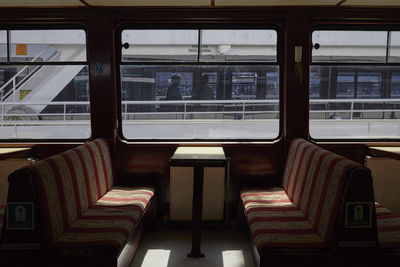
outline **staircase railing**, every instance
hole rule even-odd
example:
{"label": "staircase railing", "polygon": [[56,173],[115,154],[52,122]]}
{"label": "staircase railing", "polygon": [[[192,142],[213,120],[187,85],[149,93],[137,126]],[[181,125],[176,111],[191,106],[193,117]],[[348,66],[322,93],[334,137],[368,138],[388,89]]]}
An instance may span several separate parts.
{"label": "staircase railing", "polygon": [[[14,97],[13,100],[15,102],[17,101],[16,97],[16,93],[17,93],[21,85],[41,68],[43,67],[39,65],[38,65],[34,67],[34,69],[25,76],[21,81],[17,82],[17,78],[24,72],[28,69],[30,65],[26,65],[19,71],[9,80],[1,87],[0,88],[0,95],[1,97],[0,102],[4,102],[9,96],[13,94]],[[44,54],[44,53],[49,47],[49,46],[45,48],[36,56],[29,62],[34,62],[40,57]],[[56,49],[56,53],[52,54],[49,60],[50,61],[51,61],[59,55],[60,55],[60,51]],[[8,85],[9,85],[12,84],[12,88],[5,92]]]}

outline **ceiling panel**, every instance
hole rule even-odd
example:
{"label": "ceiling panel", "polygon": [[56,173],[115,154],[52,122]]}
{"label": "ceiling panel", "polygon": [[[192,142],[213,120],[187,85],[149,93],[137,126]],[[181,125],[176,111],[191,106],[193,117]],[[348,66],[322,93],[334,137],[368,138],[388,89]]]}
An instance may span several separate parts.
{"label": "ceiling panel", "polygon": [[215,6],[304,6],[302,5],[309,6],[321,6],[326,5],[333,6],[337,4],[340,0],[247,0],[249,1],[243,0],[215,0]]}
{"label": "ceiling panel", "polygon": [[343,6],[400,6],[400,0],[348,0],[341,5]]}
{"label": "ceiling panel", "polygon": [[211,1],[209,0],[154,0],[86,0],[85,2],[93,6],[210,6]]}
{"label": "ceiling panel", "polygon": [[86,6],[83,4],[78,0],[10,0],[0,0],[0,7],[75,7]]}

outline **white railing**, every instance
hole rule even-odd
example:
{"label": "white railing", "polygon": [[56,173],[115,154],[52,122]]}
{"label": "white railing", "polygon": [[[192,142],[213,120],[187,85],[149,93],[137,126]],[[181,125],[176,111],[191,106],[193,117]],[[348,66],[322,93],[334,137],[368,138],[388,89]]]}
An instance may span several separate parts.
{"label": "white railing", "polygon": [[[167,119],[170,119],[175,116],[175,119],[186,120],[200,118],[195,115],[209,115],[206,119],[211,119],[224,118],[225,115],[235,119],[255,119],[255,114],[267,114],[273,119],[279,119],[279,100],[193,100],[161,101],[122,101],[122,119],[127,120],[146,119],[147,114],[154,119],[158,117],[163,120],[163,115],[174,115]],[[24,111],[10,112],[11,108],[21,106],[21,102],[0,102],[0,118],[2,124],[6,123],[27,124],[44,124],[46,120],[53,124],[55,120],[60,122],[71,121],[88,120],[82,118],[89,117],[90,103],[87,101],[65,101],[61,102],[24,102],[23,106],[26,107]],[[310,113],[315,114],[317,113],[321,115],[321,119],[328,119],[328,114],[341,113],[345,113],[349,114],[347,119],[351,120],[355,119],[354,113],[382,113],[395,112],[400,116],[400,99],[331,99],[327,100],[310,100]],[[360,108],[354,109],[355,105],[359,103],[390,104],[391,108]],[[36,114],[31,107],[38,106],[58,107],[57,112]],[[333,103],[341,103],[348,104],[350,108],[332,109],[328,106]],[[316,109],[311,106],[323,104],[323,108]],[[399,108],[393,108],[395,103]]]}
{"label": "white railing", "polygon": [[[67,101],[61,102],[24,102],[22,106],[20,102],[4,102],[0,103],[1,108],[0,109],[1,126],[8,125],[16,125],[14,126],[23,125],[49,125],[70,123],[74,124],[80,121],[85,121],[89,122],[90,110],[90,103],[87,101]],[[37,114],[31,109],[28,107],[36,105],[45,106],[49,107],[53,106],[57,108],[57,112],[44,112]],[[11,112],[5,113],[6,110],[11,110],[12,107],[16,108],[15,113]],[[17,107],[21,107],[19,111]]]}
{"label": "white railing", "polygon": [[[42,67],[43,66],[38,65],[34,67],[34,69],[25,76],[22,80],[17,83],[16,79],[29,68],[30,65],[26,65],[10,79],[4,84],[0,88],[0,97],[1,95],[0,101],[3,102],[11,95],[13,95],[13,101],[15,102],[17,101],[16,96],[17,91],[18,93],[19,87],[19,86],[34,74],[38,69]],[[35,62],[49,47],[49,46],[45,48],[36,56],[29,62]],[[51,61],[57,57],[61,53],[58,49],[50,58],[49,61]],[[12,88],[5,93],[7,86],[12,83]]]}
{"label": "white railing", "polygon": [[[319,119],[331,119],[326,116],[332,116],[331,118],[338,118],[336,113],[344,113],[348,116],[340,119],[348,119],[352,120],[355,119],[354,113],[360,113],[357,119],[385,119],[385,113],[393,112],[400,112],[400,99],[310,99],[310,113],[324,115]],[[376,117],[379,113],[383,114],[381,118],[364,118],[360,115],[368,114],[375,113]],[[374,108],[369,107],[365,107],[365,104],[389,105],[385,108],[378,107]],[[339,108],[335,107],[331,108],[329,104],[336,104],[334,105],[342,104],[350,106],[348,107],[344,107]],[[313,108],[313,105],[322,105],[326,108],[322,109]],[[388,106],[399,105],[395,108]],[[355,104],[359,104],[357,108],[355,110]],[[396,119],[394,118],[387,118],[390,119]]]}
{"label": "white railing", "polygon": [[[155,101],[122,101],[122,118],[125,120],[135,119],[139,116],[148,115],[176,115],[176,118],[185,120],[190,119],[194,119],[196,114],[199,115],[213,115],[216,119],[220,113],[224,116],[230,115],[235,117],[244,119],[248,115],[265,114],[270,114],[279,119],[279,100],[171,100],[166,101],[164,100]],[[130,112],[128,108],[139,109],[141,105],[143,111]],[[264,108],[268,106],[268,109]]]}

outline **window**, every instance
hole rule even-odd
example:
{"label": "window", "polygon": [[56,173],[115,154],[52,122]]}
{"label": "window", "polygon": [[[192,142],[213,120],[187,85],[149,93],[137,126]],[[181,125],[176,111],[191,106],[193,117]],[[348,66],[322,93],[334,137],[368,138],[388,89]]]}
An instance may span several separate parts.
{"label": "window", "polygon": [[86,35],[84,30],[78,29],[43,29],[37,30],[17,29],[0,31],[0,88],[1,112],[0,139],[86,139],[90,137],[90,117],[88,70],[86,54]]}
{"label": "window", "polygon": [[400,32],[381,30],[368,31],[340,30],[315,30],[312,34],[312,62],[310,68],[310,136],[317,139],[400,139],[400,98]]}
{"label": "window", "polygon": [[279,109],[280,69],[277,50],[277,31],[268,29],[243,30],[225,29],[221,30],[209,29],[198,30],[188,29],[164,29],[160,30],[136,29],[122,29],[121,34],[122,43],[120,65],[121,107],[122,136],[131,140],[260,140],[273,139],[279,136]]}

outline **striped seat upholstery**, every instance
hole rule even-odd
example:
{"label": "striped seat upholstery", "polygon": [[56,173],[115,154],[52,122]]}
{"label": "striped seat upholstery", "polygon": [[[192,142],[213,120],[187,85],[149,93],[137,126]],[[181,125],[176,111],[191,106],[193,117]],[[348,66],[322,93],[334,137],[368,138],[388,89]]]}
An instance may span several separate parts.
{"label": "striped seat upholstery", "polygon": [[400,247],[400,216],[393,213],[389,210],[380,205],[381,204],[376,203],[375,205],[376,209],[376,213],[378,232],[379,243],[379,247],[385,249],[394,249],[398,250]]}
{"label": "striped seat upholstery", "polygon": [[267,247],[297,247],[301,241],[303,247],[316,247],[322,244],[322,240],[313,228],[304,215],[281,187],[267,187],[265,188],[252,189],[242,190],[241,195],[245,212],[250,228],[254,242],[259,251]]}
{"label": "striped seat upholstery", "polygon": [[300,248],[324,248],[329,247],[333,233],[340,201],[349,170],[362,167],[358,164],[336,154],[323,149],[303,139],[294,139],[290,146],[281,187],[259,188],[242,190],[241,195],[247,219],[255,244],[260,252],[264,247]]}
{"label": "striped seat upholstery", "polygon": [[[154,193],[152,188],[135,188],[113,187],[114,183],[109,147],[105,140],[97,139],[73,149],[37,162],[32,165],[26,167],[32,174],[39,200],[40,218],[45,245],[56,254],[73,254],[82,255],[102,253],[111,254],[117,254],[128,238]],[[99,246],[98,250],[92,246]],[[65,249],[70,246],[71,250]]]}

